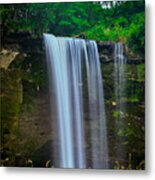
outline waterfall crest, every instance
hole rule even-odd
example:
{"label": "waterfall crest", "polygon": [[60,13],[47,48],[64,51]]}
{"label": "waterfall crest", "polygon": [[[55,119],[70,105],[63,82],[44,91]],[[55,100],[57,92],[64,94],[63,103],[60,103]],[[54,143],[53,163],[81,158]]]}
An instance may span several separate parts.
{"label": "waterfall crest", "polygon": [[[53,137],[53,152],[54,156],[53,161],[53,166],[63,168],[86,168],[90,167],[95,168],[108,168],[108,149],[107,140],[106,123],[104,103],[104,99],[102,77],[97,46],[95,41],[86,41],[81,39],[77,39],[58,37],[48,34],[44,34],[44,38],[46,51],[49,80],[50,92],[51,108],[53,108],[52,112],[53,132],[54,130]],[[88,114],[88,119],[90,130],[90,140],[86,140],[86,128],[85,117],[87,112]],[[87,157],[88,153],[86,149],[87,144],[90,144],[91,153],[90,154],[90,158]],[[91,159],[91,162],[90,162],[86,159]]]}

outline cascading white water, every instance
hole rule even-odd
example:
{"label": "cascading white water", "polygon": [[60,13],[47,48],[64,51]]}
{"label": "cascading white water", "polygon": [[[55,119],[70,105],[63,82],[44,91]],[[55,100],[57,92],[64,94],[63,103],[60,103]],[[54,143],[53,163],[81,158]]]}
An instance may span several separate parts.
{"label": "cascading white water", "polygon": [[[124,47],[122,43],[115,43],[114,50],[114,85],[116,101],[116,124],[115,129],[117,132],[115,133],[119,134],[123,131],[126,124],[125,119],[125,115],[126,105],[124,101],[125,95],[125,86],[126,82],[125,71],[125,65],[127,61],[125,56],[124,55]],[[118,149],[116,153],[116,157],[119,156],[120,153],[122,158],[123,159],[125,155],[125,149],[126,148],[122,147]],[[116,137],[117,145],[117,146],[121,144],[121,145],[123,144],[123,140],[119,138]]]}
{"label": "cascading white water", "polygon": [[[104,104],[103,88],[101,72],[98,53],[97,46],[95,41],[87,41],[80,39],[64,38],[60,37],[56,38],[54,35],[44,34],[44,38],[46,50],[48,68],[51,93],[51,102],[53,109],[55,109],[53,121],[54,133],[54,137],[55,141],[54,146],[58,145],[53,152],[56,157],[53,163],[54,167],[69,168],[87,168],[86,156],[87,152],[86,151],[85,124],[84,114],[86,108],[88,109],[90,125],[91,147],[91,166],[94,168],[108,168],[108,150],[106,130],[106,124]],[[87,103],[85,100],[84,94],[87,94],[88,98]]]}
{"label": "cascading white water", "polygon": [[119,110],[121,116],[121,112],[122,113],[124,112],[121,110],[125,109],[123,107],[122,100],[124,88],[125,82],[126,81],[125,77],[124,64],[126,64],[126,59],[124,55],[124,48],[122,43],[115,43],[114,52],[114,76],[115,88],[116,102],[119,108],[118,110]]}
{"label": "cascading white water", "polygon": [[92,167],[95,168],[108,168],[108,154],[107,135],[106,130],[105,111],[104,104],[103,87],[101,71],[100,66],[99,57],[97,49],[97,46],[95,41],[90,41],[88,45],[88,55],[89,63],[86,63],[87,67],[86,69],[87,71],[88,87],[88,91],[89,111],[90,120],[91,134],[92,156]]}

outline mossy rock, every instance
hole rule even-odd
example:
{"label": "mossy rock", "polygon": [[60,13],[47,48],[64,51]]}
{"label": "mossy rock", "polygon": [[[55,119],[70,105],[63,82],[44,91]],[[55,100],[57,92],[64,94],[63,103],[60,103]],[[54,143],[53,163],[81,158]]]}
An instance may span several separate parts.
{"label": "mossy rock", "polygon": [[18,125],[18,117],[20,112],[23,96],[23,89],[22,85],[21,76],[20,72],[16,70],[1,70],[1,91],[0,95],[1,107],[1,115],[2,133],[1,131],[2,137],[2,146],[8,143],[10,136],[12,136],[16,130]]}

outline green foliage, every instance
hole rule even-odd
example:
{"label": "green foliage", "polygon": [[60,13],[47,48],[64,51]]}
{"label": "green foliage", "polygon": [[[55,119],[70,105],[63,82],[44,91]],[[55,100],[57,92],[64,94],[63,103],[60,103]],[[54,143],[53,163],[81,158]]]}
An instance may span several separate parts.
{"label": "green foliage", "polygon": [[117,135],[122,137],[126,137],[131,136],[135,134],[134,130],[130,127],[125,127],[127,128],[123,130],[123,129],[118,130]]}
{"label": "green foliage", "polygon": [[120,116],[120,112],[118,111],[113,111],[113,114],[112,112],[113,117],[117,118],[118,117]]}
{"label": "green foliage", "polygon": [[115,161],[115,164],[114,169],[119,170],[130,170],[134,169],[139,170],[144,170],[145,166],[145,161],[143,160],[138,164],[139,165],[135,167],[137,168],[133,168],[132,159],[132,155],[133,154],[129,153],[128,158],[128,164],[125,166],[121,164],[120,163],[119,161]]}
{"label": "green foliage", "polygon": [[133,94],[130,98],[131,98],[131,102],[134,103],[138,102],[139,100],[137,94]]}
{"label": "green foliage", "polygon": [[145,65],[144,64],[140,64],[137,66],[138,70],[138,81],[140,82],[144,82],[145,78]]}
{"label": "green foliage", "polygon": [[128,43],[130,47],[131,45],[134,52],[139,51],[142,56],[144,54],[145,40],[145,27],[144,20],[145,22],[144,12],[140,12],[142,13],[138,13],[134,15],[132,19],[132,24],[131,22],[130,26],[129,36]]}
{"label": "green foliage", "polygon": [[32,37],[41,37],[44,32],[49,32],[61,36],[71,36],[79,34],[85,31],[86,38],[91,39],[107,41],[121,41],[128,44],[134,52],[138,52],[140,55],[144,55],[144,1],[143,0],[137,1],[117,2],[115,5],[111,2],[110,4],[111,8],[102,8],[103,5],[106,5],[106,2],[74,2],[66,3],[43,3],[21,4],[15,4],[1,5],[0,10],[1,20],[0,22],[2,29],[1,31],[3,36],[7,36],[8,34],[13,33],[25,32],[30,33]]}
{"label": "green foliage", "polygon": [[3,33],[20,32],[28,32],[36,36],[42,36],[42,32],[51,32],[57,35],[70,35],[77,34],[83,31],[87,30],[99,20],[99,13],[102,9],[98,3],[87,2],[85,3],[78,2],[74,3],[45,3],[19,4],[1,5],[0,11],[1,17],[1,22],[2,28]]}
{"label": "green foliage", "polygon": [[114,7],[110,9],[110,13],[108,17],[108,18],[98,21],[98,23],[89,30],[86,33],[86,37],[89,39],[94,39],[100,41],[100,40],[107,41],[121,41],[122,43],[126,43],[131,48],[134,53],[139,53],[139,55],[143,56],[144,54],[144,46],[145,40],[144,42],[145,36],[145,26],[144,1],[139,1],[135,2],[125,2],[118,6],[114,6]]}
{"label": "green foliage", "polygon": [[114,6],[112,5],[110,9],[106,9],[102,8],[101,3],[97,2],[92,2],[60,3],[43,3],[21,4],[17,4],[1,5],[0,11],[1,19],[2,35],[7,35],[10,33],[22,32],[26,32],[30,33],[34,37],[41,37],[43,32],[50,32],[56,35],[64,36],[70,36],[80,34],[81,32],[85,32],[88,39],[91,39],[107,41],[121,41],[128,44],[134,52],[138,51],[140,55],[144,55],[144,5],[144,1],[130,2],[126,2],[118,4]]}

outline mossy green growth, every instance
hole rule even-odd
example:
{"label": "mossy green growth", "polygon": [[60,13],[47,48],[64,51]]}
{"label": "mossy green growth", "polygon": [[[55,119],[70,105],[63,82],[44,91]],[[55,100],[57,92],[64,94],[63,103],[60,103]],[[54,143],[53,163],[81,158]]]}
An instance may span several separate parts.
{"label": "mossy green growth", "polygon": [[112,113],[113,117],[117,118],[120,117],[120,112],[118,111],[113,111]]}
{"label": "mossy green growth", "polygon": [[138,81],[140,82],[144,82],[145,80],[145,64],[140,64],[137,66],[138,72]]}
{"label": "mossy green growth", "polygon": [[2,68],[1,73],[1,91],[0,95],[1,109],[1,117],[2,133],[2,146],[8,143],[10,137],[14,132],[18,125],[18,118],[20,111],[21,106],[23,97],[22,96],[22,91],[23,93],[22,86],[21,75],[19,71],[11,70],[3,70]]}

